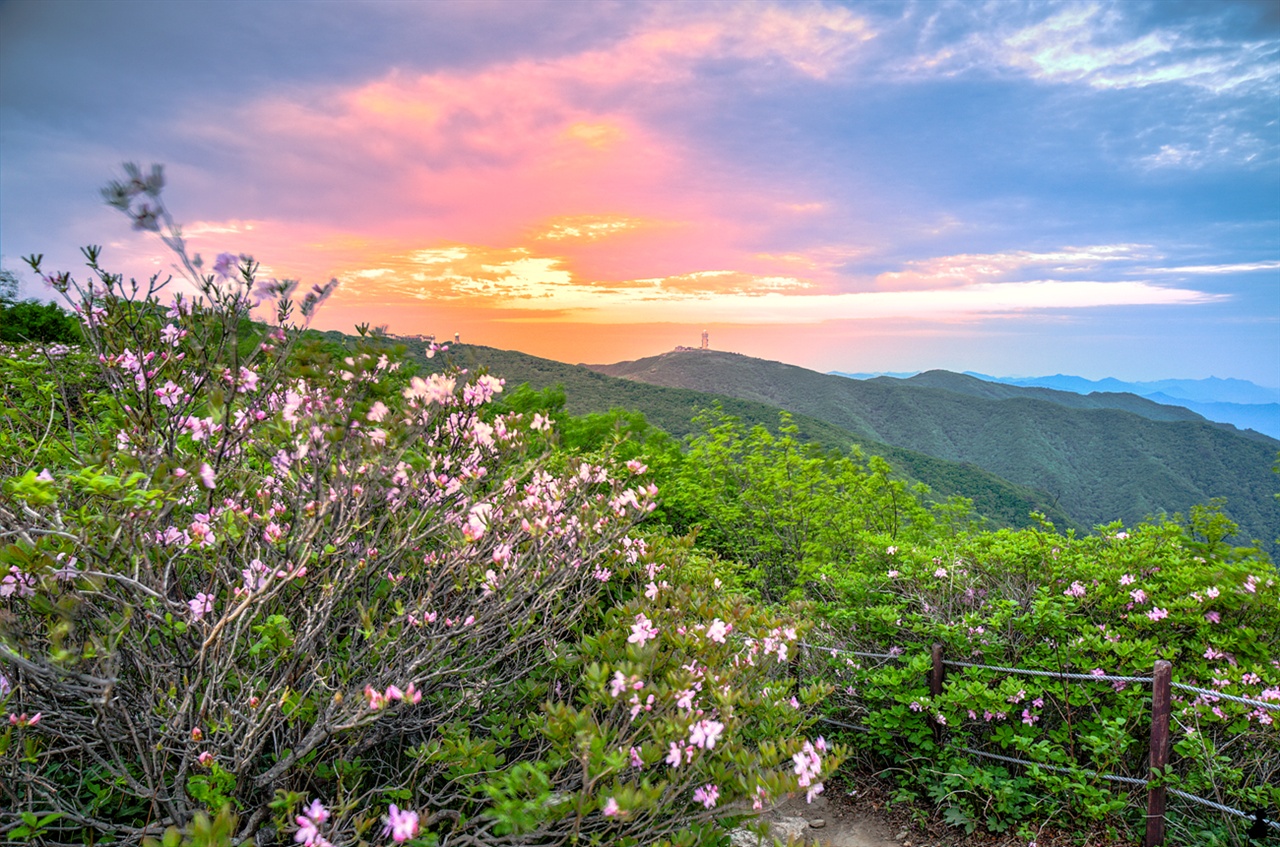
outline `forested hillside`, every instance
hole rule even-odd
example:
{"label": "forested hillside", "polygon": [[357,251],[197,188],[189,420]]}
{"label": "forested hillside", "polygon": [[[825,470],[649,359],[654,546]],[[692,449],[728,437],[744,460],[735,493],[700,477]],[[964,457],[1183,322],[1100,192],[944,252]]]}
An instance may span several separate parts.
{"label": "forested hillside", "polygon": [[992,400],[1025,399],[1043,400],[1074,409],[1112,409],[1130,412],[1152,420],[1171,421],[1179,420],[1206,421],[1201,415],[1175,404],[1163,404],[1129,393],[1096,392],[1085,395],[1039,387],[1022,387],[985,381],[968,375],[941,370],[931,370],[903,380],[878,376],[874,382],[911,388],[934,388]]}
{"label": "forested hillside", "polygon": [[[451,345],[449,352],[428,358],[423,343],[407,342],[407,356],[427,370],[438,370],[452,364],[466,368],[486,368],[495,375],[504,378],[512,388],[525,383],[535,390],[562,388],[563,410],[572,415],[601,414],[618,408],[642,413],[648,423],[677,438],[684,438],[699,431],[694,419],[700,411],[717,406],[749,427],[758,425],[777,431],[781,406],[722,394],[650,384],[608,376],[581,365],[571,365],[521,353],[477,345]],[[843,453],[857,446],[864,454],[880,456],[890,462],[903,477],[926,484],[939,499],[960,495],[973,501],[975,512],[999,526],[1032,526],[1032,512],[1043,514],[1063,529],[1080,526],[1046,491],[1011,482],[970,462],[953,460],[882,442],[809,415],[792,412],[799,439]]]}
{"label": "forested hillside", "polygon": [[[590,366],[600,372],[648,383],[710,391],[776,405],[794,413],[808,415],[878,441],[952,461],[969,462],[1017,483],[1048,491],[1074,520],[1089,527],[1118,520],[1131,524],[1151,515],[1180,512],[1215,498],[1226,498],[1226,511],[1239,523],[1243,537],[1271,545],[1280,534],[1280,504],[1275,500],[1276,478],[1272,470],[1280,442],[1255,434],[1246,435],[1200,420],[1157,420],[1119,408],[1076,408],[1054,400],[1026,397],[991,398],[953,391],[965,378],[947,379],[948,388],[914,385],[887,378],[861,381],[821,374],[785,364],[720,352],[675,352],[632,362]],[[1120,399],[1095,397],[1095,402],[1118,403],[1153,414],[1169,415],[1159,405],[1121,395]]]}

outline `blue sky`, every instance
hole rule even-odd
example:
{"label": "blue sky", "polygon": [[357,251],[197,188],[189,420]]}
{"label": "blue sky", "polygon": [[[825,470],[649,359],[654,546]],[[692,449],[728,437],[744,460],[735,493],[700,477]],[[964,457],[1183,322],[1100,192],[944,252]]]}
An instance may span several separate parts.
{"label": "blue sky", "polygon": [[0,2],[0,261],[40,294],[18,257],[40,251],[51,267],[75,268],[79,244],[105,243],[108,264],[138,276],[169,266],[160,248],[102,205],[96,191],[128,159],[167,165],[169,203],[198,251],[252,253],[274,275],[343,282],[317,323],[342,330],[364,320],[404,333],[433,332],[570,361],[602,362],[653,354],[711,332],[713,346],[824,370],[895,371],[942,368],[1012,375],[1059,372],[1134,380],[1218,375],[1280,386],[1280,5],[1266,2],[982,3],[246,3],[16,2]]}

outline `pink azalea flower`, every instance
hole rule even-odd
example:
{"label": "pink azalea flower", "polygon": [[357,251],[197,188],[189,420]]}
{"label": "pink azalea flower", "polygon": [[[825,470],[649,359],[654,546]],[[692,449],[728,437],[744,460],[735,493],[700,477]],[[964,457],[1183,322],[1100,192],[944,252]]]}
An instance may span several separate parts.
{"label": "pink azalea flower", "polygon": [[213,267],[215,274],[224,279],[232,275],[236,270],[238,263],[238,259],[236,255],[228,252],[223,252],[218,255]]}
{"label": "pink azalea flower", "polygon": [[732,624],[727,624],[716,617],[707,630],[707,636],[713,641],[720,643],[725,643],[727,633],[732,630]]}
{"label": "pink azalea flower", "polygon": [[403,842],[417,835],[419,828],[419,816],[415,811],[407,810],[400,810],[394,803],[389,806],[388,816],[384,819],[386,823],[382,833],[384,837],[389,835],[396,842]]}
{"label": "pink azalea flower", "polygon": [[1154,622],[1167,617],[1169,613],[1166,609],[1158,608],[1154,608],[1147,613],[1147,617]]}
{"label": "pink azalea flower", "polygon": [[212,611],[213,605],[214,595],[201,592],[196,595],[194,599],[188,601],[188,605],[192,622],[201,620],[204,616]]}
{"label": "pink azalea flower", "polygon": [[714,808],[717,802],[719,794],[719,787],[710,783],[700,788],[695,789],[693,796],[694,801],[703,804],[705,808],[709,809]]}
{"label": "pink azalea flower", "polygon": [[689,742],[692,746],[710,750],[714,747],[716,742],[724,732],[724,724],[713,720],[703,720],[695,723],[690,727]]}
{"label": "pink azalea flower", "polygon": [[621,814],[621,810],[618,803],[614,797],[609,797],[606,802],[603,808],[603,813],[605,816],[612,817]]}
{"label": "pink azalea flower", "polygon": [[294,819],[300,828],[294,837],[294,841],[309,847],[328,847],[329,843],[319,832],[319,826],[329,818],[329,813],[317,798],[301,814]]}
{"label": "pink azalea flower", "polygon": [[628,639],[628,643],[633,643],[642,648],[647,641],[656,637],[658,633],[657,629],[651,621],[642,613],[635,615],[635,621],[631,629],[631,634]]}

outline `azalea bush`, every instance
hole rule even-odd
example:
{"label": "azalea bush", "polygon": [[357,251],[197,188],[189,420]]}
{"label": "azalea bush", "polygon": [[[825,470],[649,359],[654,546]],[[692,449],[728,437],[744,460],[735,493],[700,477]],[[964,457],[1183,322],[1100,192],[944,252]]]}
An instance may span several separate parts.
{"label": "azalea bush", "polygon": [[[1192,528],[1161,522],[1125,531],[1116,525],[1086,538],[1059,535],[1050,528],[981,533],[930,546],[884,544],[875,567],[853,572],[832,567],[824,598],[831,604],[828,643],[866,652],[899,654],[888,660],[817,651],[807,654],[811,674],[835,684],[831,713],[866,728],[849,739],[866,764],[893,762],[906,786],[938,803],[953,824],[1001,831],[1027,819],[1082,819],[1118,830],[1140,826],[1143,795],[1091,772],[1147,778],[1151,685],[1089,678],[1103,676],[1150,677],[1157,659],[1172,661],[1175,681],[1206,689],[1208,694],[1174,690],[1174,757],[1165,784],[1247,811],[1280,807],[1280,710],[1222,699],[1226,694],[1280,707],[1280,580],[1264,555],[1206,543]],[[930,647],[939,642],[948,661],[1082,675],[1072,680],[950,666],[941,696],[929,696]],[[972,755],[964,747],[1050,766],[1025,768]],[[1204,810],[1173,799],[1171,816],[1203,820]],[[1214,520],[1219,513],[1207,509],[1199,517]]]}
{"label": "azalea bush", "polygon": [[[1129,837],[1144,825],[1145,794],[1095,774],[1147,778],[1151,685],[1095,677],[1151,677],[1156,660],[1172,661],[1175,681],[1207,690],[1209,694],[1174,689],[1173,757],[1164,784],[1246,811],[1280,811],[1280,807],[1280,577],[1264,552],[1228,544],[1236,529],[1220,500],[1128,529],[1116,524],[1087,535],[1060,532],[1046,520],[1025,530],[983,528],[960,501],[931,502],[927,491],[896,478],[882,461],[827,454],[759,428],[748,431],[732,418],[710,413],[684,455],[665,466],[663,517],[693,532],[702,550],[720,557],[714,572],[763,597],[786,595],[805,601],[817,625],[802,650],[805,679],[834,686],[823,706],[859,768],[892,776],[905,795],[929,802],[957,827],[1003,832],[1055,821]],[[1171,798],[1170,830],[1181,843],[1242,843],[1249,823]],[[948,661],[1084,676],[1071,680],[951,666],[940,696],[930,694],[931,647],[938,643]],[[1029,767],[975,755],[974,750],[1034,763]],[[1222,695],[1251,699],[1262,706],[1233,702]]]}
{"label": "azalea bush", "polygon": [[[132,168],[104,192],[108,201],[172,248],[180,280],[129,281],[102,266],[100,248],[87,248],[88,280],[31,266],[70,301],[83,326],[83,350],[2,350],[7,400],[20,410],[0,433],[5,448],[0,508],[0,838],[89,843],[163,841],[350,844],[379,840],[428,844],[716,844],[727,826],[801,790],[812,797],[845,752],[804,734],[826,689],[794,679],[796,624],[689,581],[688,550],[638,531],[657,494],[642,462],[548,452],[555,424],[548,416],[489,410],[503,381],[454,368],[425,378],[405,372],[379,336],[342,350],[307,337],[306,325],[337,282],[305,291],[291,280],[262,279],[252,258],[222,253],[209,270],[188,248],[161,199],[163,174]],[[88,371],[38,369],[70,356]]]}

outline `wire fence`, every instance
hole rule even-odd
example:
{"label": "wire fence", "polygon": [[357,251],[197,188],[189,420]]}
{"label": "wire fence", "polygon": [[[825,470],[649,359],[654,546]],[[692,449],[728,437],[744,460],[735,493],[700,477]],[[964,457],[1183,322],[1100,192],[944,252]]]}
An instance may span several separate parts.
{"label": "wire fence", "polygon": [[[1159,663],[1153,676],[1133,676],[1098,673],[1070,673],[946,660],[942,656],[941,645],[933,645],[933,671],[930,682],[934,695],[940,693],[944,668],[973,669],[997,673],[1088,682],[1156,685],[1152,697],[1153,714],[1151,760],[1153,768],[1157,763],[1156,746],[1167,747],[1170,688],[1196,694],[1205,702],[1228,701],[1267,711],[1280,711],[1280,702],[1251,699],[1173,681],[1166,675],[1172,671],[1168,663]],[[1148,789],[1149,795],[1159,794],[1159,803],[1149,803],[1147,846],[1152,847],[1163,842],[1164,793],[1230,816],[1262,823],[1271,830],[1280,831],[1280,820],[1262,816],[1262,812],[1249,813],[1234,807],[1178,789],[1155,784],[1149,779],[1102,772],[1080,767],[1068,767],[1032,761],[964,746],[949,745],[969,755],[1026,767],[1092,777],[1097,779]],[[799,640],[799,647],[832,656],[845,655],[874,660],[895,661],[905,659],[905,652],[896,648],[888,653],[876,653],[814,644]],[[837,727],[867,733],[877,731],[866,726],[824,717],[821,722]],[[1163,691],[1157,681],[1161,664],[1165,665],[1166,676]],[[1151,810],[1158,807],[1160,819],[1159,827],[1152,827]],[[1157,718],[1163,709],[1164,718],[1163,735]]]}

